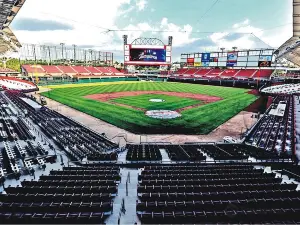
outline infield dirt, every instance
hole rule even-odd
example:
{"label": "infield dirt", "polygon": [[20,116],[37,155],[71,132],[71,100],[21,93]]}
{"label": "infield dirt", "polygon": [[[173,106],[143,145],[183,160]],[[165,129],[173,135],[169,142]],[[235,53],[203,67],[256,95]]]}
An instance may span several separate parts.
{"label": "infield dirt", "polygon": [[[153,94],[166,95],[179,97],[184,98],[189,98],[197,100],[200,100],[202,103],[190,106],[185,107],[177,110],[176,111],[180,112],[184,110],[193,108],[202,105],[222,100],[222,98],[214,96],[210,96],[201,94],[197,94],[180,92],[174,92],[154,91],[129,91],[127,92],[123,92],[105,93],[89,95],[85,96],[85,98],[86,98],[103,102],[106,102],[122,97],[137,96],[147,94]],[[131,108],[138,110],[145,111],[145,109],[132,106],[124,104],[116,103],[114,102],[113,104]]]}

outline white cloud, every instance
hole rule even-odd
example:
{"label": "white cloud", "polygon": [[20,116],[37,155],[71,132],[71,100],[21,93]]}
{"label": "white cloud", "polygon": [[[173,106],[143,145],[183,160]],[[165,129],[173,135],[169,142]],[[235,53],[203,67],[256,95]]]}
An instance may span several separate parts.
{"label": "white cloud", "polygon": [[[147,0],[110,0],[103,4],[103,2],[98,0],[86,0],[85,2],[70,0],[29,0],[24,6],[18,14],[16,19],[29,18],[51,20],[66,23],[72,26],[74,30],[46,31],[14,31],[21,43],[37,43],[35,44],[51,43],[58,44],[63,42],[69,45],[91,45],[98,50],[112,50],[120,52],[123,51],[123,46],[122,35],[127,34],[129,42],[139,37],[156,37],[167,43],[168,36],[173,36],[173,47],[183,47],[196,41],[204,37],[193,33],[194,27],[188,23],[180,25],[174,23],[167,18],[162,18],[158,21],[148,22],[139,21],[130,15],[134,10],[144,11],[148,5]],[[249,19],[233,24],[230,28],[208,36],[211,43],[207,42],[207,46],[202,47],[211,50],[216,50],[221,47],[229,49],[236,45],[239,49],[254,48],[259,41],[252,34],[228,38],[233,32],[253,33],[260,38],[272,46],[277,47],[291,36],[291,27],[285,27],[273,30],[263,32],[260,28],[253,25]],[[122,19],[125,17],[128,24],[125,28],[117,26],[117,19]],[[118,30],[133,30],[104,33],[100,27]],[[162,30],[168,32],[153,32]],[[200,49],[195,46],[195,49]]]}
{"label": "white cloud", "polygon": [[119,16],[124,15],[124,17],[127,17],[129,13],[130,13],[136,8],[134,6],[130,6],[128,9],[124,10],[121,11],[121,9],[118,14]]}
{"label": "white cloud", "polygon": [[156,28],[151,27],[150,24],[146,23],[147,22],[143,22],[135,25],[131,24],[121,29],[126,31],[120,31],[116,32],[120,40],[121,40],[123,35],[125,34],[128,35],[128,39],[130,43],[131,42],[135,39],[142,36],[142,34],[150,31]]}
{"label": "white cloud", "polygon": [[193,29],[193,28],[190,24],[182,25],[184,26],[179,26],[173,23],[169,23],[168,19],[166,18],[164,18],[161,20],[160,29],[168,32],[163,32],[162,35],[163,38],[167,40],[168,36],[173,36],[173,47],[183,46],[185,44],[191,43],[197,40],[197,38],[192,38],[191,36]]}
{"label": "white cloud", "polygon": [[[289,32],[291,35],[292,27],[285,27],[281,29],[281,31],[275,29],[273,32],[267,32],[260,28],[251,25],[251,21],[249,19],[245,19],[244,21],[233,24],[231,29],[223,32],[214,33],[208,37],[215,43],[215,48],[225,47],[227,49],[231,49],[234,45],[240,49],[262,48],[267,47],[272,47],[277,48],[285,41],[290,37]],[[225,38],[232,35],[234,37],[235,34],[237,38]]]}
{"label": "white cloud", "polygon": [[214,42],[218,42],[223,39],[223,38],[229,34],[228,32],[221,32],[219,33],[214,33],[211,35],[210,36],[211,40]]}
{"label": "white cloud", "polygon": [[242,27],[249,24],[250,22],[250,20],[249,19],[245,19],[243,22],[234,24],[232,27],[233,28],[237,28]]}
{"label": "white cloud", "polygon": [[[65,31],[37,31],[33,32],[27,31],[14,31],[21,43],[59,43],[64,42],[70,45],[72,44],[81,45],[94,45],[99,46],[106,45],[111,42],[113,33],[101,34],[105,30],[100,28],[110,28],[115,27],[115,22],[122,12],[119,7],[130,4],[130,0],[111,0],[103,4],[103,2],[98,0],[88,0],[84,2],[85,7],[81,1],[63,0],[65,1],[57,0],[45,1],[35,0],[31,0],[26,2],[26,3],[20,11],[16,19],[28,18],[39,19],[44,19],[62,22],[73,26],[73,30]],[[71,8],[73,10],[67,10]]]}
{"label": "white cloud", "polygon": [[139,11],[143,11],[145,8],[147,4],[147,1],[145,0],[136,0],[136,5]]}
{"label": "white cloud", "polygon": [[[194,42],[198,38],[192,38],[191,36],[193,29],[193,27],[189,24],[188,24],[181,26],[177,25],[173,23],[169,22],[167,18],[162,18],[161,22],[160,22],[159,26],[154,26],[150,24],[145,22],[139,23],[135,25],[134,24],[130,24],[122,29],[127,31],[121,31],[116,33],[121,41],[123,35],[127,33],[129,42],[130,42],[139,37],[156,37],[160,39],[166,44],[169,36],[173,36],[173,47],[183,46],[186,44]],[[163,32],[158,32],[160,31],[165,31]]]}

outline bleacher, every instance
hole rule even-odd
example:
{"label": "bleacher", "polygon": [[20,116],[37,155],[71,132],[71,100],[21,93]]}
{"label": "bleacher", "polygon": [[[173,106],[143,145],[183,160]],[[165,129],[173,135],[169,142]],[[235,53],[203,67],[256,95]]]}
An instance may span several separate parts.
{"label": "bleacher", "polygon": [[[217,68],[206,69],[202,68],[182,68],[180,69],[173,74],[176,75],[184,75],[181,77],[179,76],[178,78],[193,77],[197,78],[198,77],[206,77],[209,79],[219,78],[224,79],[230,78],[245,79],[251,79],[249,78],[258,79],[270,79],[271,76],[273,72],[273,70],[269,69],[262,70],[256,69],[225,69],[225,70]],[[194,76],[189,76],[192,75]]]}
{"label": "bleacher", "polygon": [[30,118],[38,125],[43,132],[59,146],[66,151],[70,158],[75,161],[81,161],[86,158],[91,161],[113,161],[117,159],[117,153],[113,150],[117,149],[117,145],[111,142],[105,138],[87,128],[68,118],[54,111],[47,108],[37,111],[26,104],[19,98],[27,98],[27,96],[20,92],[14,91],[7,91],[6,94],[11,100],[15,104],[20,108],[24,110],[26,109]]}
{"label": "bleacher", "polygon": [[235,77],[240,78],[250,78],[258,71],[255,69],[241,69],[235,76]]}
{"label": "bleacher", "polygon": [[42,65],[42,69],[48,74],[54,74],[58,75],[62,73],[62,71],[55,66],[48,66],[44,65],[43,67]]}
{"label": "bleacher", "polygon": [[[246,144],[258,147],[264,149],[268,152],[272,152],[276,153],[279,157],[290,157],[295,154],[295,139],[294,135],[295,117],[294,112],[295,104],[293,96],[279,96],[274,99],[272,104],[265,114],[263,116],[248,133],[245,140]],[[283,101],[286,105],[285,111],[283,112],[283,116],[275,115],[271,113],[271,109],[276,109],[279,103],[283,104]]]}
{"label": "bleacher", "polygon": [[123,73],[118,70],[114,67],[106,67],[108,71],[117,75],[122,75]]}
{"label": "bleacher", "polygon": [[24,65],[22,66],[24,74],[30,75],[37,76],[35,75],[42,76],[49,75],[54,77],[58,76],[67,75],[72,77],[79,76],[103,76],[120,75],[124,75],[124,74],[113,67],[104,67],[82,66],[68,66],[60,65],[56,66],[52,65]]}
{"label": "bleacher", "polygon": [[14,70],[13,69],[0,67],[0,74],[17,74],[20,73]]}
{"label": "bleacher", "polygon": [[182,68],[178,69],[176,72],[175,70],[175,74],[181,75],[188,71],[188,69],[185,69]]}
{"label": "bleacher", "polygon": [[22,65],[22,69],[25,70],[28,75],[39,74],[41,75],[45,75],[46,71],[40,66],[36,65]]}
{"label": "bleacher", "polygon": [[218,69],[213,69],[209,71],[206,75],[206,76],[211,77],[217,77],[221,75],[223,71],[224,70]]}
{"label": "bleacher", "polygon": [[24,80],[12,77],[2,76],[0,76],[0,85],[6,89],[21,90],[27,92],[35,91],[38,90],[37,86],[33,83],[29,81]]}
{"label": "bleacher", "polygon": [[72,75],[77,74],[77,70],[76,72],[71,66],[57,66],[57,68],[63,73],[61,74],[65,74]]}
{"label": "bleacher", "polygon": [[2,223],[29,224],[64,224],[68,223],[81,224],[103,224],[106,218],[113,213],[113,199],[117,193],[117,187],[120,180],[119,169],[117,166],[96,166],[92,167],[66,167],[61,171],[50,171],[50,175],[46,176],[41,175],[38,181],[21,181],[22,187],[13,187],[9,186],[5,188],[5,194],[0,194],[0,219]]}
{"label": "bleacher", "polygon": [[[0,219],[3,224],[117,224],[132,224],[136,222],[143,224],[258,224],[266,223],[287,224],[296,224],[300,222],[300,193],[297,189],[299,176],[299,168],[291,164],[294,145],[292,132],[298,118],[293,116],[297,108],[295,103],[299,102],[299,98],[280,96],[274,100],[274,104],[285,101],[287,106],[284,116],[279,119],[264,115],[246,138],[246,142],[261,139],[255,144],[188,143],[184,144],[158,143],[128,144],[122,149],[108,139],[71,119],[45,107],[36,111],[19,98],[29,98],[20,91],[5,91],[0,101],[4,107],[0,107],[0,131],[5,131],[3,150],[0,154],[0,179],[14,175],[22,176],[20,181],[4,183],[0,197]],[[70,161],[67,167],[63,162],[61,167],[38,173],[36,178],[22,179],[24,167],[29,170],[37,164],[40,168],[47,163],[52,163],[48,146],[36,140],[26,120],[32,120],[40,138],[42,132],[57,148],[59,157],[64,151]],[[5,106],[10,101],[25,114],[16,120],[9,118],[15,113],[7,111]],[[126,210],[118,206],[126,204]],[[282,148],[276,148],[279,142]],[[275,148],[268,148],[275,144]]]}
{"label": "bleacher", "polygon": [[72,69],[76,71],[77,73],[82,74],[90,74],[90,73],[85,67],[79,66],[72,66]]}
{"label": "bleacher", "polygon": [[162,156],[160,152],[159,147],[155,145],[127,145],[126,148],[128,149],[126,157],[126,160],[131,161],[158,161],[162,160]]}
{"label": "bleacher", "polygon": [[184,74],[189,75],[193,75],[199,70],[196,68],[191,68],[187,70],[187,72],[186,70]]}
{"label": "bleacher", "polygon": [[158,222],[162,224],[212,224],[225,223],[229,224],[286,223],[294,223],[300,220],[300,216],[298,208],[300,201],[300,192],[296,190],[298,184],[281,184],[283,178],[276,178],[275,173],[265,173],[263,169],[255,168],[251,165],[241,164],[212,164],[201,164],[195,165],[186,164],[182,165],[172,165],[146,166],[139,177],[138,192],[139,199],[136,208],[137,214],[142,224],[153,224]]}
{"label": "bleacher", "polygon": [[254,75],[252,78],[262,78],[269,79],[273,72],[273,70],[258,70]]}
{"label": "bleacher", "polygon": [[200,69],[194,74],[196,75],[205,76],[209,71],[210,73],[210,69]]}
{"label": "bleacher", "polygon": [[239,71],[240,70],[227,69],[225,70],[224,70],[222,74],[219,76],[224,77],[229,77],[227,78],[235,77]]}
{"label": "bleacher", "polygon": [[88,71],[89,71],[89,73],[97,75],[100,75],[101,73],[96,67],[88,66],[84,68]]}

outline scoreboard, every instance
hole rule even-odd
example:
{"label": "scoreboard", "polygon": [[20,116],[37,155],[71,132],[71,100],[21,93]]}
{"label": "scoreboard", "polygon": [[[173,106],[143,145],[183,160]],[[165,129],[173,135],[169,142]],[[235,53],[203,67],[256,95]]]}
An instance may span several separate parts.
{"label": "scoreboard", "polygon": [[172,47],[168,45],[156,45],[158,46],[152,45],[125,45],[124,48],[124,64],[127,65],[170,65],[171,63],[171,55]]}

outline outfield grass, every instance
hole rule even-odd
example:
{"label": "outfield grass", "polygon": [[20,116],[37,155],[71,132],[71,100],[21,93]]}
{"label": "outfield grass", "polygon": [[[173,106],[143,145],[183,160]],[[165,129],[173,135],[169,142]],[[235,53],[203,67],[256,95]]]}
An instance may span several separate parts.
{"label": "outfield grass", "polygon": [[[195,84],[178,83],[156,82],[135,82],[133,83],[116,83],[101,85],[87,85],[72,87],[69,86],[64,89],[64,85],[55,88],[51,91],[43,93],[43,95],[98,118],[112,124],[135,133],[154,134],[162,133],[163,134],[207,134],[220,125],[238,113],[254,101],[256,100],[256,96],[247,93],[248,90],[244,89],[203,85]],[[182,117],[170,120],[162,120],[150,118],[144,115],[144,112],[130,108],[114,105],[108,102],[101,102],[85,98],[84,96],[93,94],[104,93],[123,92],[125,91],[157,91],[182,92],[209,95],[223,98],[223,100],[182,111]],[[145,102],[145,108],[148,103]]]}
{"label": "outfield grass", "polygon": [[[114,99],[111,101],[114,102],[124,104],[148,110],[175,110],[189,106],[199,104],[201,103],[201,101],[189,98],[185,98],[179,97],[160,94],[142,94],[144,95],[132,96],[122,97]],[[151,99],[161,99],[166,100],[163,102],[152,102],[148,101]]]}

